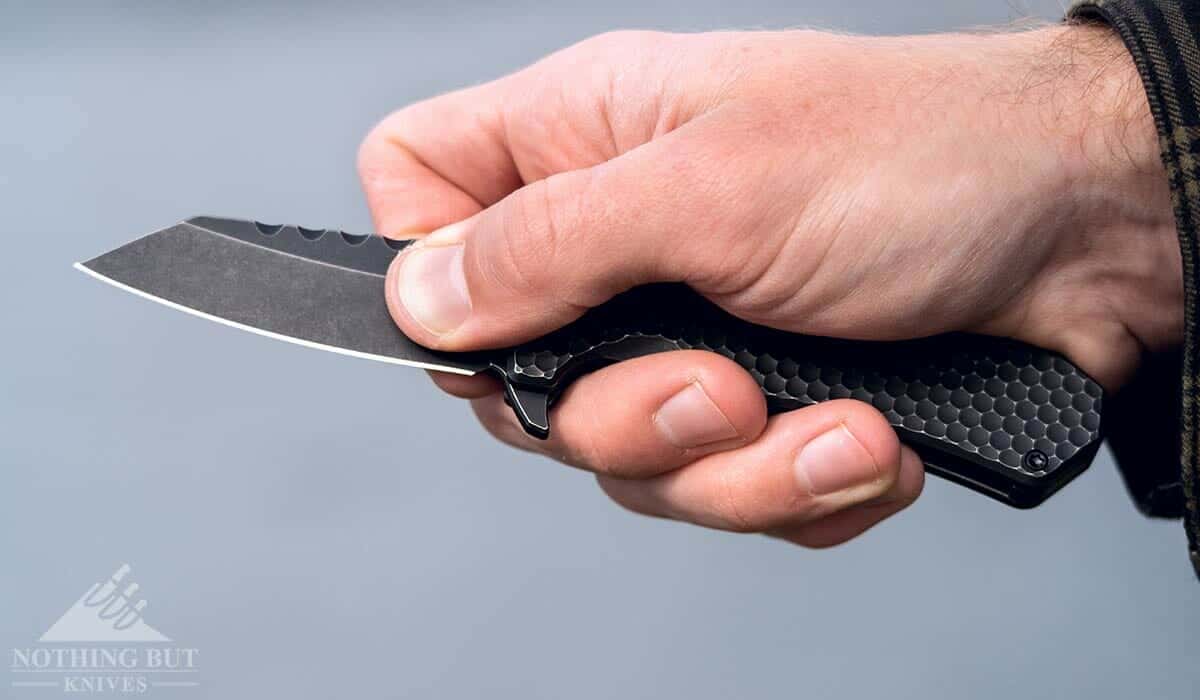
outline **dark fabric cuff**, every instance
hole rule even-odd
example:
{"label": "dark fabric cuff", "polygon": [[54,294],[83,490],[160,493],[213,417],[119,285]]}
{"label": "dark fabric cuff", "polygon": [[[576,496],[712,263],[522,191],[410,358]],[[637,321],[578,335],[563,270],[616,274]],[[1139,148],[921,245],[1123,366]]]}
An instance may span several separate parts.
{"label": "dark fabric cuff", "polygon": [[[1196,393],[1200,388],[1197,357],[1196,275],[1197,225],[1200,220],[1200,91],[1200,2],[1193,0],[1087,0],[1074,5],[1067,14],[1071,20],[1105,22],[1118,32],[1130,52],[1141,76],[1159,134],[1161,153],[1168,174],[1182,254],[1185,296],[1185,337],[1180,356],[1150,358],[1140,376],[1116,398],[1107,417],[1110,443],[1130,489],[1145,513],[1169,517],[1183,515],[1192,563],[1200,577],[1200,509],[1197,502],[1197,450]],[[1178,427],[1164,432],[1163,425]]]}

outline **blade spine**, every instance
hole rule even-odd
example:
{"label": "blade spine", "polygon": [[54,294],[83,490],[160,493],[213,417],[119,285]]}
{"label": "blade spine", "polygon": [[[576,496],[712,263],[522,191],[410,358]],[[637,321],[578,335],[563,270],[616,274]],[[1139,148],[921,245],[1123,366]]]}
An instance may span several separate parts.
{"label": "blade spine", "polygon": [[[242,244],[252,246],[278,254],[307,262],[365,275],[381,279],[386,276],[324,261],[316,258],[304,256],[242,239],[215,229],[209,228],[193,223],[191,219],[186,219],[175,225],[187,225],[201,231],[215,235],[219,235],[229,240]],[[378,234],[369,234],[374,237]],[[210,219],[219,217],[206,217]],[[157,231],[148,235],[161,232]]]}
{"label": "blade spine", "polygon": [[[368,360],[451,373],[466,376],[474,376],[477,372],[447,365],[441,365],[380,355],[342,348],[258,328],[189,307],[149,293],[106,276],[88,267],[85,262],[75,262],[72,267],[96,279],[121,290],[179,311],[207,320],[265,337],[305,347]],[[322,264],[328,264],[297,256],[292,256]],[[330,265],[340,270],[348,269],[335,265]],[[209,228],[195,227],[208,232]]]}

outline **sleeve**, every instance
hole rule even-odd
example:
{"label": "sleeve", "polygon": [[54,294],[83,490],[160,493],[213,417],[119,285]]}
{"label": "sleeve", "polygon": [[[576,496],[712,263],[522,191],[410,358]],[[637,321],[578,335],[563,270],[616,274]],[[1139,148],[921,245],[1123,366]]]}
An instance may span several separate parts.
{"label": "sleeve", "polygon": [[1161,153],[1169,179],[1183,262],[1185,331],[1180,353],[1147,358],[1138,376],[1108,406],[1109,443],[1131,493],[1143,513],[1159,517],[1183,517],[1192,564],[1200,577],[1200,462],[1198,458],[1196,405],[1200,388],[1200,332],[1196,310],[1197,230],[1200,220],[1200,0],[1082,0],[1069,9],[1068,19],[1107,23],[1121,36],[1139,71],[1158,130]]}

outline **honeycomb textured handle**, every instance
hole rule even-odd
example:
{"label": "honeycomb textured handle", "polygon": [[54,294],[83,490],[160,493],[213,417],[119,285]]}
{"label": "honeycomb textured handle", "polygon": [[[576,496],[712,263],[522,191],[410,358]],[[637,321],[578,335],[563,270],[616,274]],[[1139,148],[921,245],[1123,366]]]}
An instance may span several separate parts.
{"label": "honeycomb textured handle", "polygon": [[542,438],[549,434],[548,408],[573,377],[607,364],[647,354],[678,349],[700,349],[724,355],[744,367],[761,387],[772,413],[788,411],[832,399],[849,398],[869,403],[882,412],[902,440],[918,451],[929,471],[1018,507],[1035,506],[1087,467],[1101,442],[1102,388],[1062,356],[1022,343],[994,337],[954,334],[901,342],[850,341],[793,334],[750,324],[731,316],[682,285],[650,285],[622,294],[559,331],[508,352],[492,369],[506,380],[507,398],[528,431]]}

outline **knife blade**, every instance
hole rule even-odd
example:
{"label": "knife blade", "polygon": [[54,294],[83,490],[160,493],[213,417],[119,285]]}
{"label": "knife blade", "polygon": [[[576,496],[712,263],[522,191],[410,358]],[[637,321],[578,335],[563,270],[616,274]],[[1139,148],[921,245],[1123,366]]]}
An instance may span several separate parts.
{"label": "knife blade", "polygon": [[475,374],[487,366],[479,357],[438,353],[413,343],[394,326],[381,299],[381,284],[389,262],[410,241],[390,241],[376,236],[361,236],[288,226],[271,226],[243,220],[196,217],[138,239],[76,266],[84,272],[126,290],[174,308],[238,328],[302,345],[374,360],[462,374]]}
{"label": "knife blade", "polygon": [[924,460],[928,471],[1017,507],[1034,507],[1088,467],[1101,442],[1102,387],[1056,353],[1007,339],[957,333],[901,342],[850,341],[794,334],[750,324],[725,312],[681,284],[648,285],[621,294],[562,329],[518,347],[471,353],[444,353],[425,348],[406,337],[393,323],[383,298],[383,279],[392,258],[410,242],[337,231],[201,216],[164,228],[80,264],[76,268],[112,285],[179,310],[276,339],[362,358],[468,375],[486,372],[502,379],[507,401],[528,433],[543,439],[550,434],[549,408],[573,378],[604,365],[655,352],[694,348],[719,353],[740,364],[759,383],[771,412],[778,413],[837,398],[857,399],[874,405]]}

